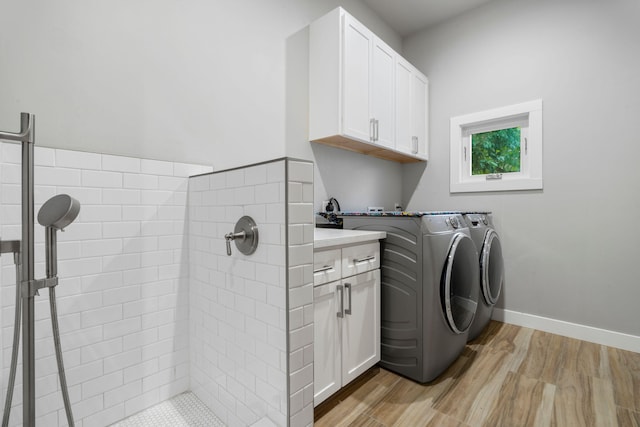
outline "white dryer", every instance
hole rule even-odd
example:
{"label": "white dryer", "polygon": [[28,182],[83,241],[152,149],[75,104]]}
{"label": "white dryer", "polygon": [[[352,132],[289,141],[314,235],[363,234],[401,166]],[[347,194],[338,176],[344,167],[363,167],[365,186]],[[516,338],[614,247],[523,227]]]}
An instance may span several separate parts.
{"label": "white dryer", "polygon": [[463,216],[479,255],[480,285],[480,296],[476,313],[469,330],[468,340],[470,341],[478,337],[490,321],[494,306],[500,295],[504,281],[504,264],[500,239],[494,228],[490,212],[464,212]]}

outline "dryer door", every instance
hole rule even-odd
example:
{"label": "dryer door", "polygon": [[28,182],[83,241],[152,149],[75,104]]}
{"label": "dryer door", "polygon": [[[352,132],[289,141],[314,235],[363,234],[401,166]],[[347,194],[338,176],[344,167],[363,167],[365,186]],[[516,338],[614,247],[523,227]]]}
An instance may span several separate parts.
{"label": "dryer door", "polygon": [[464,233],[458,233],[453,238],[443,271],[441,282],[441,301],[444,314],[449,326],[454,333],[461,334],[468,330],[474,318],[478,302],[479,284],[479,273],[478,256],[472,239]]}
{"label": "dryer door", "polygon": [[483,296],[488,306],[493,306],[499,297],[504,280],[504,264],[500,240],[497,234],[493,229],[489,229],[485,236],[483,244],[480,262],[480,270],[482,285]]}

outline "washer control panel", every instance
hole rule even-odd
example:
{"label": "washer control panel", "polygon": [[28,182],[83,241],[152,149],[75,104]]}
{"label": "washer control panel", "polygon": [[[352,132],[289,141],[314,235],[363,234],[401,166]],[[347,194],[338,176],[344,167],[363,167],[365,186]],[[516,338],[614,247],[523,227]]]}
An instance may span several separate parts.
{"label": "washer control panel", "polygon": [[486,214],[467,214],[466,217],[468,226],[471,227],[486,226],[489,224],[489,220]]}
{"label": "washer control panel", "polygon": [[425,229],[425,233],[443,233],[462,230],[468,228],[466,221],[461,214],[451,213],[445,213],[436,215],[434,214],[426,215],[421,218],[422,225]]}

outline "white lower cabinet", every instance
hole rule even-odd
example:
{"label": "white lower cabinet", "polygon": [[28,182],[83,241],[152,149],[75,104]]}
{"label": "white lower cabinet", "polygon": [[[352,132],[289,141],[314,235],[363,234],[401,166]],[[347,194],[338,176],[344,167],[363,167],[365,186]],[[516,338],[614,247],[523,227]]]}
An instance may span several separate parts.
{"label": "white lower cabinet", "polygon": [[[322,402],[380,361],[380,289],[379,244],[374,245],[360,245],[364,251],[376,250],[367,255],[359,255],[356,260],[363,264],[368,262],[372,270],[315,286],[314,291],[314,407]],[[343,249],[343,261],[345,256],[345,249]]]}
{"label": "white lower cabinet", "polygon": [[314,406],[323,401],[341,388],[342,384],[342,354],[341,329],[342,325],[337,315],[339,304],[337,290],[338,281],[325,284],[314,288]]}
{"label": "white lower cabinet", "polygon": [[380,269],[360,274],[341,281],[344,287],[344,302],[345,314],[342,320],[342,384],[345,385],[363,373],[380,360]]}

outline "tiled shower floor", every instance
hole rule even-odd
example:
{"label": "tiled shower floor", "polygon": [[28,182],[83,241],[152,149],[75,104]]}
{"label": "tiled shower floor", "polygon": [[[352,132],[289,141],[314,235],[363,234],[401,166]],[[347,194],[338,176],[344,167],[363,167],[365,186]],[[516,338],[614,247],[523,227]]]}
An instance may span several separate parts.
{"label": "tiled shower floor", "polygon": [[225,427],[223,423],[214,415],[214,413],[191,392],[185,392],[170,399],[112,425],[111,427],[190,427],[194,426],[201,427]]}

